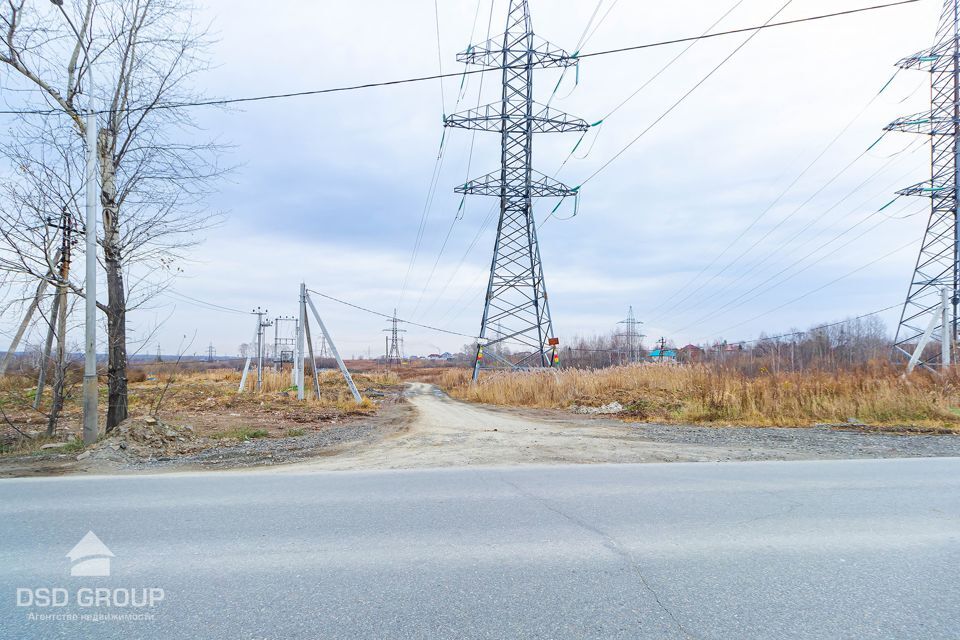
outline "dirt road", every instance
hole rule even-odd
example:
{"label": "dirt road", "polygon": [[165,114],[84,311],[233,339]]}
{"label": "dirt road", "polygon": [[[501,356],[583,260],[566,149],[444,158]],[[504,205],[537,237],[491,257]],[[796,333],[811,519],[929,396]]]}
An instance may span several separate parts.
{"label": "dirt road", "polygon": [[[675,445],[660,445],[631,438],[628,429],[587,423],[559,423],[471,405],[453,400],[435,387],[422,383],[412,383],[405,395],[415,411],[412,419],[393,436],[357,449],[346,448],[337,455],[295,465],[330,469],[401,468],[476,465],[508,465],[530,463],[633,462],[680,459],[674,453]],[[715,460],[721,453],[717,448],[692,446],[685,449],[683,460]]]}
{"label": "dirt road", "polygon": [[345,445],[331,455],[274,470],[335,469],[393,469],[422,467],[567,463],[613,463],[751,460],[790,460],[823,458],[902,457],[960,455],[960,438],[953,436],[902,436],[860,433],[826,428],[810,429],[761,429],[629,424],[618,421],[575,416],[561,412],[533,412],[472,405],[453,400],[431,384],[412,383],[405,394],[413,410],[386,438],[356,446]]}
{"label": "dirt road", "polygon": [[140,473],[242,468],[273,473],[331,470],[397,469],[468,466],[507,466],[531,464],[561,464],[794,460],[960,456],[960,437],[953,435],[897,435],[828,427],[796,428],[757,428],[627,423],[613,419],[576,415],[563,411],[525,410],[468,404],[451,399],[431,384],[411,383],[400,398],[384,403],[377,415],[325,426],[298,437],[253,439],[230,446],[210,448],[194,454],[138,460],[116,455],[109,448],[80,463],[73,455],[61,455],[52,460],[22,457],[0,463],[0,477],[86,473]]}

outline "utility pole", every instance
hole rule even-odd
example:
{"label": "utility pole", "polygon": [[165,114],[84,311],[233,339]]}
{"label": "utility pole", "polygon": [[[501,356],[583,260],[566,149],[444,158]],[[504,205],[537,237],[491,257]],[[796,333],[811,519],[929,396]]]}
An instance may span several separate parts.
{"label": "utility pole", "polygon": [[[301,283],[299,292],[298,307],[298,319],[296,335],[296,354],[293,368],[294,374],[294,383],[297,388],[297,394],[298,400],[304,400],[304,383],[305,379],[304,364],[304,345],[305,339],[309,346],[310,358],[313,363],[315,382],[317,377],[316,372],[316,362],[314,358],[313,347],[308,333],[306,307],[306,283]],[[316,398],[319,400],[319,393]]]}
{"label": "utility pole", "polygon": [[638,328],[643,323],[635,318],[633,307],[629,306],[628,315],[626,319],[617,323],[625,326],[624,333],[616,335],[617,337],[626,338],[627,363],[634,364],[640,361],[640,345],[643,337]]}
{"label": "utility pole", "polygon": [[86,120],[86,142],[85,195],[86,199],[85,232],[85,253],[86,269],[84,289],[85,301],[85,360],[83,390],[83,440],[86,445],[95,443],[99,435],[98,418],[98,389],[96,353],[96,338],[97,288],[96,284],[97,246],[97,201],[99,190],[97,175],[97,151],[98,129],[94,107],[92,103],[94,91],[92,69],[87,69],[87,89],[90,102]]}
{"label": "utility pole", "polygon": [[389,337],[387,343],[387,348],[386,361],[389,366],[394,364],[398,366],[402,364],[402,339],[398,335],[407,331],[398,328],[399,320],[397,317],[397,312],[395,308],[393,316],[389,321],[392,326],[382,331],[389,332]]}
{"label": "utility pole", "polygon": [[660,337],[662,338],[658,342],[658,362],[662,362],[664,358],[664,353],[666,346],[666,341],[664,337]]}
{"label": "utility pole", "polygon": [[[11,360],[19,347],[20,342],[30,325],[34,314],[37,310],[42,300],[45,291],[53,275],[53,270],[48,270],[45,278],[39,283],[35,292],[34,297],[25,314],[8,348],[0,362],[0,376],[4,375]],[[59,263],[59,255],[55,257],[55,263]]]}
{"label": "utility pole", "polygon": [[265,329],[274,325],[270,320],[264,320],[264,316],[268,313],[268,310],[262,310],[258,307],[250,313],[256,315],[257,319],[256,347],[257,349],[257,382],[256,391],[262,391],[263,381],[264,341]]}
{"label": "utility pole", "polygon": [[[936,35],[936,42],[932,48],[901,60],[897,65],[903,69],[925,70],[931,74],[931,109],[927,112],[898,119],[886,127],[886,131],[901,131],[931,136],[931,180],[898,191],[899,196],[916,195],[930,198],[932,204],[924,238],[900,319],[894,346],[894,357],[900,359],[909,358],[913,364],[934,370],[948,362],[950,345],[956,342],[958,334],[958,309],[960,289],[960,210],[958,206],[960,191],[960,0],[945,0]],[[929,322],[933,324],[933,336],[939,335],[944,349],[927,357],[918,352],[926,332],[924,327]],[[950,313],[942,312],[942,293],[946,289],[949,293]]]}
{"label": "utility pole", "polygon": [[159,344],[157,346],[157,353],[155,362],[158,363],[162,363],[163,361],[161,353],[161,348]]}
{"label": "utility pole", "polygon": [[[502,97],[501,102],[444,118],[444,126],[500,133],[501,139],[501,166],[499,170],[455,188],[457,193],[499,197],[500,216],[489,276],[473,377],[478,378],[482,366],[524,367],[553,365],[556,361],[558,341],[555,337],[548,302],[533,210],[533,198],[576,196],[578,189],[568,187],[532,168],[534,133],[563,132],[585,132],[591,127],[584,121],[564,114],[550,107],[535,104],[533,98],[534,68],[573,67],[579,63],[577,57],[534,37],[528,0],[510,0],[505,33],[485,43],[470,47],[456,57],[459,62],[502,69]],[[515,344],[528,353],[515,364],[497,356],[497,344],[507,341]],[[502,322],[505,334],[490,340],[493,329]],[[484,357],[484,347],[492,347],[489,358]]]}
{"label": "utility pole", "polygon": [[208,347],[207,362],[211,363],[215,361],[216,350],[211,342]]}
{"label": "utility pole", "polygon": [[[53,435],[64,403],[65,381],[67,365],[67,341],[68,285],[72,260],[73,234],[75,230],[75,222],[69,208],[65,206],[58,221],[48,220],[49,225],[58,229],[61,236],[59,271],[54,303],[55,311],[50,320],[50,335],[56,334],[57,350],[54,362],[54,377],[52,401],[49,413],[47,433]],[[42,380],[38,384],[35,407],[39,402],[42,392],[43,384]],[[46,360],[41,371],[41,377],[46,368]],[[50,341],[48,337],[48,353]]]}
{"label": "utility pole", "polygon": [[306,302],[322,333],[340,369],[345,381],[355,400],[358,404],[362,403],[363,399],[337,349],[310,296],[305,293]]}

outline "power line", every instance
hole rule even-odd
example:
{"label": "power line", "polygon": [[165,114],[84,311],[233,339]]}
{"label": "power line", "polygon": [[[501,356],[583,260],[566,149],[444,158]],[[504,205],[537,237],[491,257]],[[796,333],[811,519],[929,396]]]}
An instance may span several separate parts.
{"label": "power line", "polygon": [[[683,49],[649,78],[637,89],[600,119],[597,125],[591,125],[602,127],[605,122],[663,74],[692,49],[699,40],[694,40]],[[704,31],[702,36],[706,36],[743,3],[744,0],[737,0],[734,4]],[[581,138],[567,156],[554,174],[555,179],[573,156],[586,134]],[[551,213],[547,218],[555,217]],[[599,136],[600,128],[596,134]]]}
{"label": "power line", "polygon": [[881,261],[914,245],[916,241],[911,241],[892,251],[888,252],[874,260],[834,279],[821,286],[807,292],[769,310],[736,324],[726,328],[719,332],[721,334],[763,317],[780,310],[792,304],[800,301],[868,268]]}
{"label": "power line", "polygon": [[[578,189],[591,181],[610,166],[635,144],[655,127],[677,108],[690,96],[705,83],[739,52],[748,44],[781,13],[794,1],[787,0],[771,17],[764,25],[754,28],[748,37],[724,58],[645,129],[598,169],[580,183]],[[700,40],[707,36],[699,36]],[[740,30],[739,32],[751,30]]]}
{"label": "power line", "polygon": [[[120,112],[133,113],[148,110],[160,110],[212,106],[222,106],[329,94],[431,81],[460,76],[502,71],[506,68],[522,68],[522,64],[507,67],[501,66],[470,70],[460,73],[448,73],[419,76],[393,80],[366,83],[319,89],[244,97],[161,104],[121,109],[115,111],[105,110],[95,112],[99,115]],[[605,56],[707,39],[805,23],[864,13],[917,3],[922,0],[899,0],[899,1],[778,22],[769,22],[761,25],[703,35],[667,40],[587,53],[577,54],[577,59]],[[52,108],[29,110],[0,110],[0,115],[62,115],[62,110]]]}
{"label": "power line", "polygon": [[[830,141],[776,197],[760,214],[756,216],[738,236],[728,243],[722,251],[718,254],[692,278],[665,298],[650,311],[651,315],[664,308],[664,314],[682,304],[732,266],[759,243],[756,243],[731,261],[705,283],[700,285],[671,306],[667,307],[675,298],[692,285],[710,269],[758,224],[813,168],[845,134],[897,77],[896,72],[867,103]],[[855,162],[860,159],[879,143],[886,136],[882,136],[870,147],[853,161]],[[834,181],[850,168],[852,163],[832,177],[829,182]]]}
{"label": "power line", "polygon": [[[461,220],[466,211],[466,195],[464,195],[456,212],[451,222],[429,275],[410,316],[415,316],[432,281],[457,222]],[[477,132],[473,130],[471,134],[468,156],[465,183],[469,182],[471,172]],[[491,1],[486,35],[486,39],[490,40],[493,18],[493,11],[495,3]],[[485,75],[481,76],[477,96],[477,110],[481,105]],[[462,98],[467,94],[464,90],[459,96],[457,103],[458,108]],[[472,40],[476,25],[476,15],[475,22],[471,35]],[[464,70],[468,70],[468,64],[464,64]],[[480,3],[478,2],[477,10],[479,11]],[[406,278],[403,293],[406,289]],[[447,130],[444,129],[444,136]],[[403,297],[402,293],[401,302]]]}
{"label": "power line", "polygon": [[171,289],[167,289],[159,295],[165,295],[179,301],[210,310],[219,311],[238,314],[247,315],[249,312],[212,303],[186,295]]}
{"label": "power line", "polygon": [[727,345],[743,345],[756,343],[771,340],[777,340],[784,338],[804,335],[825,329],[846,324],[869,317],[875,316],[897,308],[901,305],[897,304],[891,306],[858,316],[827,324],[818,325],[807,330],[794,332],[750,340],[739,341],[735,342],[726,342]]}
{"label": "power line", "polygon": [[[774,257],[785,257],[783,250],[797,239],[804,237],[804,233],[813,226],[867,185],[892,164],[898,158],[894,155],[871,175],[851,190],[839,200],[822,212],[816,217],[806,223],[804,227],[790,235],[787,239],[729,282],[718,288],[713,288],[705,298],[698,298],[695,302],[695,306],[702,306],[711,301],[722,297],[738,283]],[[665,314],[681,306],[684,301],[694,295],[702,289],[755,248],[781,226],[806,206],[841,174],[838,174],[822,187],[789,215],[780,221],[759,239],[716,274],[684,298],[663,312]],[[871,213],[865,218],[814,250],[768,279],[734,300],[728,300],[715,312],[703,318],[705,320],[736,303],[739,299],[771,280],[842,237],[877,214],[881,213],[900,198],[896,198]],[[812,237],[808,237],[799,247],[806,246],[824,234],[822,230]],[[854,163],[850,163],[841,173],[845,172]],[[861,207],[867,204],[874,198],[870,197]],[[812,264],[803,270],[815,266]],[[817,261],[821,260],[827,256],[822,256]],[[887,220],[882,218],[881,223]],[[890,192],[888,187],[885,192]],[[912,169],[907,173],[913,173]],[[853,161],[860,158],[863,154]]]}
{"label": "power line", "polygon": [[[309,292],[336,303],[356,309],[364,312],[373,315],[393,321],[396,315],[382,313],[320,292],[312,289],[308,289]],[[405,324],[437,332],[468,338],[474,340],[478,337],[465,334],[418,323],[408,320],[396,318],[397,323]]]}

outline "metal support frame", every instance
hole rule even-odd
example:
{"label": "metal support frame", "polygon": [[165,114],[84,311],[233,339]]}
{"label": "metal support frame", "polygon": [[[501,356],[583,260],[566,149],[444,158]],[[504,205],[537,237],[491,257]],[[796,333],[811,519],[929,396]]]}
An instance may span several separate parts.
{"label": "metal support frame", "polygon": [[[958,221],[958,194],[960,190],[960,0],[945,0],[937,31],[936,43],[930,50],[918,53],[898,62],[900,68],[930,71],[931,77],[931,107],[929,113],[899,119],[888,125],[887,130],[926,134],[931,137],[931,180],[899,191],[899,195],[918,195],[931,198],[931,212],[898,327],[893,356],[898,359],[908,358],[913,365],[933,370],[949,363],[949,346],[956,342],[960,281],[960,225]],[[931,336],[947,346],[939,352],[925,356],[918,342],[927,334],[928,320],[932,323]],[[950,290],[951,322],[943,322],[941,293]]]}
{"label": "metal support frame", "polygon": [[[501,136],[501,171],[465,183],[456,189],[457,193],[500,197],[500,215],[487,289],[473,376],[476,381],[483,366],[527,367],[532,366],[551,366],[555,361],[554,331],[547,296],[532,204],[534,197],[575,197],[578,189],[568,187],[532,169],[534,133],[586,131],[590,128],[586,122],[533,102],[533,72],[535,68],[565,68],[577,65],[577,58],[534,36],[527,0],[510,0],[505,33],[481,45],[471,46],[456,58],[465,63],[502,69],[502,95],[500,103],[445,117],[445,127],[499,132]],[[512,343],[522,354],[515,363],[502,358],[484,358],[484,347],[494,346],[502,342]],[[492,329],[503,325],[504,332],[491,339]]]}
{"label": "metal support frame", "polygon": [[[274,319],[273,324],[275,330],[274,341],[273,362],[275,371],[282,371],[284,364],[291,363],[294,367],[291,373],[296,374],[295,362],[297,354],[297,336],[299,333],[299,326],[300,320],[292,316],[279,316]],[[281,336],[281,327],[288,323],[294,323],[294,337],[290,338]]]}

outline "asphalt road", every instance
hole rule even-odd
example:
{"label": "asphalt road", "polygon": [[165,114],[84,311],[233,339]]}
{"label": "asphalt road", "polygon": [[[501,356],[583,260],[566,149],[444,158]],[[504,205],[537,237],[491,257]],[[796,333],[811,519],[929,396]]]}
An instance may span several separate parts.
{"label": "asphalt road", "polygon": [[[620,638],[960,638],[960,459],[937,459],[457,469],[288,475],[260,473],[0,480],[0,638]],[[67,554],[92,529],[113,553],[110,577],[73,577]],[[63,589],[70,602],[64,607],[40,607],[38,588]],[[153,593],[154,607],[119,607],[131,596],[140,600]],[[139,615],[140,619],[97,621],[72,616]]]}

